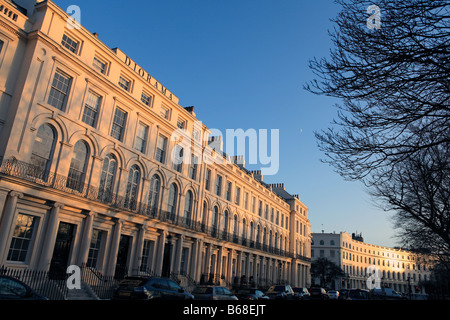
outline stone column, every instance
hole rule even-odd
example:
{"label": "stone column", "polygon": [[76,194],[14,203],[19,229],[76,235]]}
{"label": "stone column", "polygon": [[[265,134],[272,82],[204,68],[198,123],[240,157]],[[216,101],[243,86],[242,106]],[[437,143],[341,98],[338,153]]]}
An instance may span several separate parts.
{"label": "stone column", "polygon": [[41,253],[39,265],[39,270],[48,271],[50,265],[53,252],[56,240],[59,222],[59,215],[60,209],[64,208],[64,204],[59,203],[55,203],[50,213],[48,221],[43,244],[43,248]]}
{"label": "stone column", "polygon": [[198,239],[198,245],[196,257],[195,266],[192,272],[193,272],[194,277],[193,277],[195,281],[199,282],[200,281],[203,267],[202,263],[203,253],[203,240]]}
{"label": "stone column", "polygon": [[116,266],[118,250],[120,241],[121,231],[123,223],[123,221],[121,220],[117,220],[114,229],[113,237],[112,240],[112,244],[110,250],[107,268],[106,273],[107,276],[113,276],[115,272],[115,266]]}
{"label": "stone column", "polygon": [[7,205],[5,206],[3,214],[0,221],[0,265],[3,265],[6,260],[6,255],[9,248],[9,242],[8,242],[11,230],[13,226],[18,198],[23,198],[23,194],[12,190],[9,194],[9,197],[7,201]]}
{"label": "stone column", "polygon": [[146,225],[142,225],[139,227],[138,236],[135,257],[133,264],[131,268],[133,273],[138,273],[142,262],[142,257],[144,242],[144,238],[146,229]]}
{"label": "stone column", "polygon": [[162,230],[161,229],[160,234],[158,241],[157,260],[156,262],[155,271],[157,275],[161,275],[162,271],[163,262],[164,256],[164,249],[165,245],[166,237],[168,233],[167,231]]}
{"label": "stone column", "polygon": [[91,211],[89,212],[88,212],[85,219],[84,220],[84,226],[79,255],[78,262],[77,262],[79,266],[80,266],[86,263],[87,261],[89,251],[92,237],[93,223],[96,213]]}
{"label": "stone column", "polygon": [[174,273],[179,274],[180,272],[181,259],[183,247],[183,244],[185,236],[184,235],[180,235],[178,238],[177,244],[177,248],[175,252],[176,255],[174,261],[175,259]]}

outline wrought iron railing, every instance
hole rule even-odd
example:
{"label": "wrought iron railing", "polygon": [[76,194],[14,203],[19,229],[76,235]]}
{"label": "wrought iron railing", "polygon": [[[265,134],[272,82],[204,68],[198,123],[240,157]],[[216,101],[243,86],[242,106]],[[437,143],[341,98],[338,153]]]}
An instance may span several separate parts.
{"label": "wrought iron railing", "polygon": [[280,256],[291,258],[297,258],[306,261],[310,261],[309,258],[297,255],[296,256],[291,252],[277,248],[272,245],[263,244],[259,241],[257,241],[218,229],[217,226],[209,226],[194,219],[177,215],[171,212],[152,207],[145,203],[136,201],[125,196],[120,195],[104,188],[94,187],[87,184],[73,181],[64,176],[49,171],[37,166],[15,159],[3,159],[0,168],[0,175],[4,175],[14,177],[64,192],[76,196],[107,205],[112,208],[123,211],[128,211],[134,214],[144,215],[150,218],[165,222],[194,231],[203,233],[213,238],[237,244],[250,248]]}

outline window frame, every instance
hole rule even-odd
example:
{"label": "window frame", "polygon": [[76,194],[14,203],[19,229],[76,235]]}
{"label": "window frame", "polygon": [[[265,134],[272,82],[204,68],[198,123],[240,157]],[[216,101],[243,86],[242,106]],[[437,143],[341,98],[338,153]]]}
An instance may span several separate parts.
{"label": "window frame", "polygon": [[[49,93],[47,99],[47,104],[63,112],[67,112],[68,107],[67,109],[70,93],[71,95],[72,85],[74,82],[74,77],[69,74],[61,69],[58,67],[54,70],[52,79],[50,82],[50,88]],[[61,77],[68,79],[68,83],[63,85],[67,86],[67,92],[62,91],[54,81],[60,81],[55,79],[57,74]],[[56,106],[53,100],[60,101],[60,97],[56,97],[53,93],[55,92],[64,96],[61,106]]]}
{"label": "window frame", "polygon": [[[62,47],[63,47],[70,52],[76,55],[80,55],[81,51],[82,44],[82,40],[79,39],[71,34],[67,32],[64,32],[60,43]],[[74,48],[67,40],[77,44],[78,45]],[[64,38],[65,36],[67,39],[66,41]]]}
{"label": "window frame", "polygon": [[[83,111],[81,119],[82,122],[94,128],[97,128],[99,120],[100,109],[101,109],[103,101],[103,96],[95,91],[91,89],[88,89],[87,92],[84,103]],[[91,105],[88,104],[88,100],[90,96],[91,95],[96,96],[98,99],[97,110],[94,110]],[[86,109],[88,108],[92,113],[96,114],[92,124],[85,121],[85,117],[89,117],[91,116],[86,114]]]}
{"label": "window frame", "polygon": [[[113,114],[111,127],[110,134],[111,137],[121,142],[123,142],[124,141],[127,123],[128,117],[128,112],[126,111],[122,108],[118,106],[115,106],[114,109],[114,114]],[[118,111],[122,112],[125,115],[123,121],[123,125],[119,124],[115,121],[116,119],[116,112]],[[115,129],[116,131],[115,127],[118,127],[122,128],[121,135],[120,133],[120,138],[118,138],[114,135],[113,134]]]}

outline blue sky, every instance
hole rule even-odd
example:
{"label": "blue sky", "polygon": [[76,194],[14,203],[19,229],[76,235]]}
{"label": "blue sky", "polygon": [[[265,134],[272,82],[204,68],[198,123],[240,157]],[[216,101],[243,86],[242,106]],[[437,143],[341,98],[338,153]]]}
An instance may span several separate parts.
{"label": "blue sky", "polygon": [[335,100],[327,97],[313,95],[303,89],[303,85],[314,78],[307,62],[314,57],[327,57],[332,45],[327,31],[333,27],[329,19],[335,17],[340,8],[331,0],[306,1],[302,0],[226,0],[157,0],[115,1],[55,0],[65,11],[69,5],[78,5],[81,10],[81,24],[90,31],[99,33],[99,39],[112,48],[117,46],[177,96],[182,106],[195,106],[196,117],[210,128],[216,128],[225,133],[225,129],[280,129],[280,166],[277,175],[263,177],[266,183],[284,183],[288,192],[299,195],[301,200],[309,207],[309,215],[313,232],[341,232],[362,232],[365,242],[391,247],[397,244],[393,238],[394,230],[387,214],[376,208],[360,183],[344,181],[331,167],[320,162],[323,155],[318,148],[313,132],[327,128],[336,115]]}

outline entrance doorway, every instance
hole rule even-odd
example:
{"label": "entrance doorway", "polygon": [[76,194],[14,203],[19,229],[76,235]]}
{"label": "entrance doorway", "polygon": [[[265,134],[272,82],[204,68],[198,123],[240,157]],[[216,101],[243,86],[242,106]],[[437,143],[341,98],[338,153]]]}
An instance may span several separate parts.
{"label": "entrance doorway", "polygon": [[128,273],[127,265],[130,245],[131,243],[131,236],[123,235],[121,235],[118,251],[116,265],[115,274],[115,278],[120,279],[121,279],[127,275]]}
{"label": "entrance doorway", "polygon": [[52,279],[63,279],[65,278],[71,252],[75,229],[76,225],[63,222],[60,222],[55,243],[54,249],[50,266],[49,275]]}
{"label": "entrance doorway", "polygon": [[169,235],[166,240],[165,246],[164,247],[163,260],[162,271],[161,275],[165,277],[170,277],[171,270],[171,266],[172,244],[172,239],[171,235]]}

